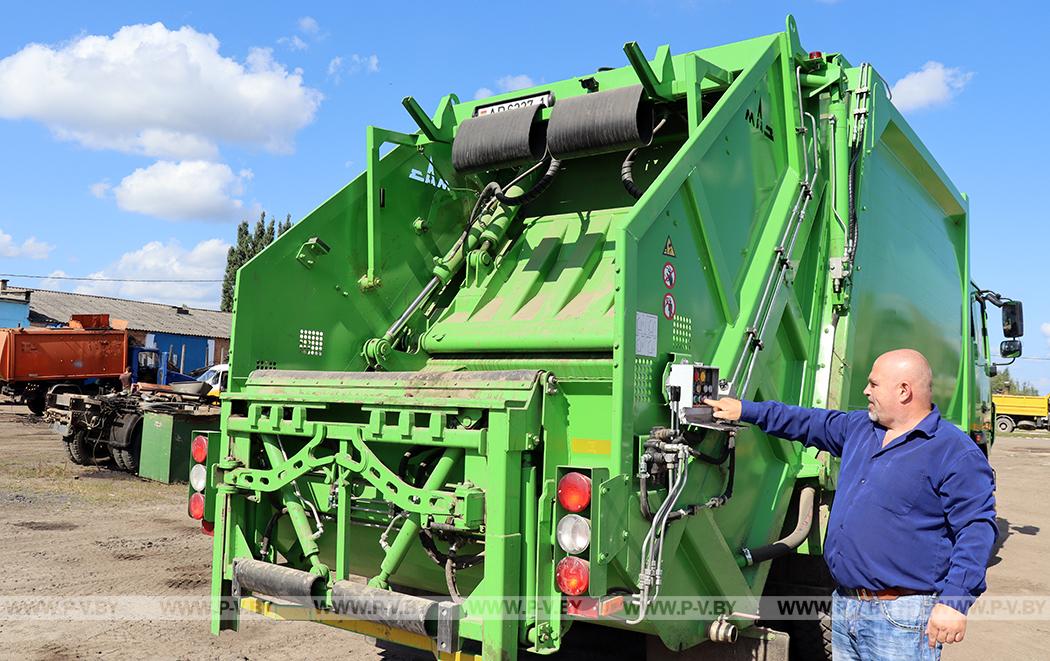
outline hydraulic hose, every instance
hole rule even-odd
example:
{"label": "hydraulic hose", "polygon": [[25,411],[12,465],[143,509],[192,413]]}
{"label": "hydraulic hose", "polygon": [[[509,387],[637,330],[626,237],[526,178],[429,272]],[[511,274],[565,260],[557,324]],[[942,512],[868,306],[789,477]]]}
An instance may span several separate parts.
{"label": "hydraulic hose", "polygon": [[[280,495],[298,540],[304,556],[311,563],[311,572],[323,576],[328,576],[329,568],[319,559],[319,549],[315,539],[315,532],[311,527],[304,503],[305,501],[297,491],[294,482],[280,489]],[[264,433],[262,437],[263,447],[271,467],[275,469],[287,462],[287,458],[282,450],[276,437]]]}
{"label": "hydraulic hose", "polygon": [[812,526],[813,518],[813,508],[816,490],[814,486],[806,486],[800,491],[798,517],[795,529],[788,535],[770,544],[753,549],[743,548],[742,552],[747,566],[753,565],[780,557],[797,548],[808,536]]}
{"label": "hydraulic hose", "polygon": [[[643,195],[644,191],[637,186],[633,179],[633,168],[634,162],[640,147],[636,147],[629,152],[622,165],[621,170],[621,180],[624,187],[631,196],[638,200]],[[655,126],[652,131],[653,136],[665,125],[667,118],[663,117]],[[652,138],[648,144],[645,147],[651,146]]]}
{"label": "hydraulic hose", "polygon": [[[543,176],[527,191],[519,195],[506,195],[501,187],[495,182],[491,182],[485,189],[492,188],[492,195],[501,203],[512,206],[521,206],[526,205],[538,198],[551,184],[560,170],[561,162],[550,156],[547,169]],[[531,169],[506,187],[509,191],[511,186],[531,171]]]}

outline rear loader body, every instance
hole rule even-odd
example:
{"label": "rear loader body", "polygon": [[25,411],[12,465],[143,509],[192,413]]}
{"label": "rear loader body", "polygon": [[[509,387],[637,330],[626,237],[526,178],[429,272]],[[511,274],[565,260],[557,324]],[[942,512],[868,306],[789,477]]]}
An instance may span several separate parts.
{"label": "rear loader body", "polygon": [[[411,134],[368,128],[368,169],[238,271],[228,392],[223,395],[220,447],[209,477],[216,498],[204,519],[214,521],[213,596],[277,617],[306,609],[314,619],[445,654],[513,659],[519,650],[557,651],[580,618],[645,635],[671,650],[731,644],[761,616],[752,600],[766,593],[771,560],[784,554],[819,556],[837,471],[834,459],[751,429],[713,424],[698,398],[722,394],[824,407],[859,408],[868,368],[879,352],[906,345],[925,352],[936,374],[935,399],[946,418],[975,435],[991,427],[979,404],[988,362],[983,318],[970,287],[967,203],[891,104],[886,85],[870,66],[802,50],[791,18],[785,32],[672,57],[665,46],[648,62],[635,44],[626,45],[627,66],[464,104],[448,96],[433,119],[405,99],[420,132]],[[719,608],[674,614],[661,606],[694,599],[722,601]],[[216,601],[212,629],[237,628],[237,614]],[[795,581],[825,588],[815,577],[796,576]],[[766,546],[794,529],[787,544]]]}

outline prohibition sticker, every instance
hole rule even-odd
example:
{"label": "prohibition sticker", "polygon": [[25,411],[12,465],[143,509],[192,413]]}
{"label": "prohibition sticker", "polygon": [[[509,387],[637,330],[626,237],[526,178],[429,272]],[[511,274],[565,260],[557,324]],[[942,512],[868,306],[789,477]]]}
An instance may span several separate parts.
{"label": "prohibition sticker", "polygon": [[668,289],[673,289],[676,281],[676,271],[673,265],[669,262],[664,264],[662,271],[662,278],[665,285]]}
{"label": "prohibition sticker", "polygon": [[666,319],[671,320],[674,318],[676,309],[676,302],[674,296],[669,293],[664,295],[662,310]]}
{"label": "prohibition sticker", "polygon": [[668,235],[664,246],[663,255],[673,258],[677,256],[670,236]]}

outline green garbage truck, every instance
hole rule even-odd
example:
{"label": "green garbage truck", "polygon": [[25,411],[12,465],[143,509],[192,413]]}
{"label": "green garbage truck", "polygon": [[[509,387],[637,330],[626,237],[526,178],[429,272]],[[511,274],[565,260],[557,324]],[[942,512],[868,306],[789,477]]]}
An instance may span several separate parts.
{"label": "green garbage truck", "polygon": [[[552,654],[593,628],[635,641],[651,659],[684,650],[715,653],[788,644],[763,596],[830,593],[820,556],[827,513],[834,504],[837,461],[800,445],[713,420],[701,399],[723,395],[847,409],[866,406],[862,391],[871,361],[882,351],[907,345],[925,352],[936,374],[935,399],[944,415],[983,444],[991,440],[985,294],[971,284],[968,203],[892,104],[886,83],[869,64],[852,65],[842,54],[804,50],[791,17],[783,32],[676,55],[663,45],[650,60],[634,42],[624,45],[622,66],[470,102],[448,95],[430,115],[410,96],[403,103],[418,132],[367,128],[367,169],[238,271],[228,389],[222,398],[221,433],[202,436],[212,498],[196,495],[193,515],[214,529],[212,630],[236,629],[246,610],[272,617],[311,619],[454,659],[515,659],[522,652]],[[826,617],[787,624],[799,658],[825,653]]]}

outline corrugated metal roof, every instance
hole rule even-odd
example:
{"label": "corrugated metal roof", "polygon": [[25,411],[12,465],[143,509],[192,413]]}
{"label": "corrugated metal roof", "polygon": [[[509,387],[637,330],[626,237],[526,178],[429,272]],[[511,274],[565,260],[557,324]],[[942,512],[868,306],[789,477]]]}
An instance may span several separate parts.
{"label": "corrugated metal roof", "polygon": [[166,333],[213,338],[230,338],[232,317],[231,313],[195,308],[190,308],[107,297],[37,289],[32,291],[30,302],[30,321],[37,323],[68,323],[73,314],[108,314],[112,318],[126,321],[130,330]]}

